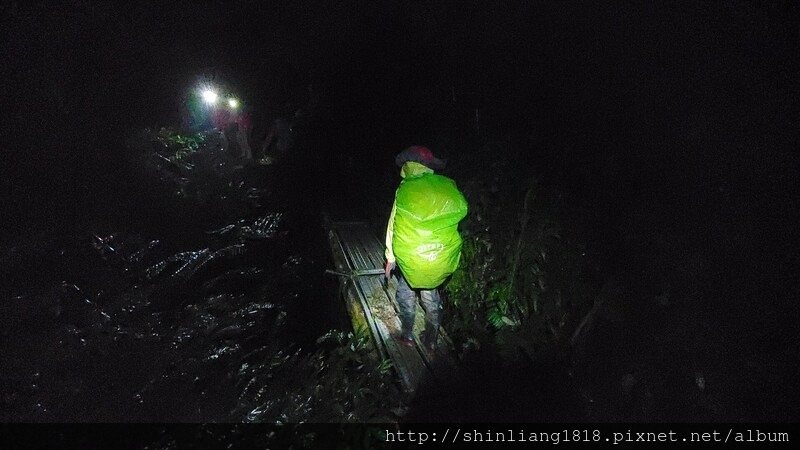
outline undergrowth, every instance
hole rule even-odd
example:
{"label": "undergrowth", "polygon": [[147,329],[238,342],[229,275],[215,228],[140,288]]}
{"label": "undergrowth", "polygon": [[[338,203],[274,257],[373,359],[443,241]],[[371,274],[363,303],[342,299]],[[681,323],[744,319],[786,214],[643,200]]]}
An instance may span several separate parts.
{"label": "undergrowth", "polygon": [[[225,419],[237,422],[283,424],[325,422],[363,423],[396,421],[403,411],[401,395],[392,370],[391,362],[376,357],[368,330],[358,329],[348,332],[333,330],[318,339],[315,345],[301,349],[294,344],[282,342],[277,333],[281,323],[277,322],[273,326],[275,335],[263,346],[249,353],[229,376],[235,380],[238,400]],[[234,161],[226,156],[215,133],[211,132],[186,135],[173,129],[163,128],[159,131],[143,130],[131,138],[129,146],[142,160],[137,166],[143,168],[141,180],[153,187],[152,198],[161,198],[174,209],[177,204],[190,211],[200,208],[208,214],[224,218],[227,225],[217,230],[204,233],[220,236],[241,236],[246,244],[253,239],[270,239],[268,223],[246,218],[262,210],[261,202],[275,203],[275,193],[254,187],[253,180],[242,179],[241,171],[232,171]],[[184,264],[187,255],[181,253],[166,262]],[[201,251],[197,256],[200,263],[209,258]]]}
{"label": "undergrowth", "polygon": [[513,144],[509,141],[502,143],[490,143],[480,150],[465,157],[455,176],[469,203],[470,212],[461,226],[463,244],[460,265],[446,285],[450,322],[448,326],[462,353],[474,347],[493,345],[507,358],[532,357],[538,351],[565,343],[592,305],[593,289],[590,266],[585,257],[585,247],[571,238],[571,230],[563,224],[562,203],[559,194],[543,186],[528,174]]}
{"label": "undergrowth", "polygon": [[[304,356],[298,351],[290,355],[280,351],[270,360],[262,361],[253,371],[253,376],[241,394],[239,408],[232,413],[234,417],[244,417],[244,422],[262,422],[278,424],[293,423],[337,422],[342,423],[395,422],[402,413],[402,398],[391,373],[391,362],[376,358],[369,331],[364,328],[349,332],[333,330],[318,339],[316,350]],[[283,383],[272,383],[276,379],[282,379]]]}

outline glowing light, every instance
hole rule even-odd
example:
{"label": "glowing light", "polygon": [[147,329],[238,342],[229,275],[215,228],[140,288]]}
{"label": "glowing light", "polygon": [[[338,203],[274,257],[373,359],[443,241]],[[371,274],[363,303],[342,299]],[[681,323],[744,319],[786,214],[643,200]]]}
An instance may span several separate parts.
{"label": "glowing light", "polygon": [[229,98],[228,101],[229,106],[232,108],[236,108],[239,106],[239,102],[234,98]]}
{"label": "glowing light", "polygon": [[213,104],[217,101],[218,96],[217,93],[212,90],[208,89],[207,89],[202,92],[202,94],[203,98],[206,103]]}

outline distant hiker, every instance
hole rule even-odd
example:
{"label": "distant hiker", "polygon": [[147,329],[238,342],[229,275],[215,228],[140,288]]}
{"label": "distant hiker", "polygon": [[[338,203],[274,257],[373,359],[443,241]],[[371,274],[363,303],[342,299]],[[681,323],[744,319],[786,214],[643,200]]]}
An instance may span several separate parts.
{"label": "distant hiker", "polygon": [[235,150],[238,146],[235,139],[236,131],[238,127],[233,119],[229,110],[225,107],[217,107],[213,110],[212,117],[212,123],[215,130],[219,135],[222,149],[229,157],[235,157],[237,153]]}
{"label": "distant hiker", "polygon": [[398,154],[394,162],[401,168],[400,174],[403,179],[397,189],[386,232],[386,257],[385,274],[388,279],[397,264],[400,270],[396,294],[402,328],[400,339],[404,345],[414,346],[413,333],[417,291],[426,312],[426,328],[422,336],[423,344],[432,350],[436,344],[441,318],[441,300],[438,288],[457,267],[460,256],[462,241],[457,229],[458,223],[466,216],[468,208],[467,202],[452,179],[435,174],[434,170],[444,169],[445,162],[435,157],[427,147],[412,146]]}
{"label": "distant hiker", "polygon": [[218,107],[213,109],[212,116],[212,124],[215,130],[219,132],[223,132],[229,124],[231,120],[231,116],[230,111],[226,108],[222,107]]}
{"label": "distant hiker", "polygon": [[276,159],[283,157],[289,150],[293,144],[293,135],[291,126],[289,122],[282,118],[277,118],[273,123],[262,146],[261,152],[262,158],[259,162],[262,164],[270,164]]}
{"label": "distant hiker", "polygon": [[235,137],[239,148],[241,152],[239,156],[241,157],[244,163],[250,163],[253,159],[252,151],[249,143],[250,135],[252,128],[249,113],[246,111],[234,111],[233,115],[233,119],[237,125]]}

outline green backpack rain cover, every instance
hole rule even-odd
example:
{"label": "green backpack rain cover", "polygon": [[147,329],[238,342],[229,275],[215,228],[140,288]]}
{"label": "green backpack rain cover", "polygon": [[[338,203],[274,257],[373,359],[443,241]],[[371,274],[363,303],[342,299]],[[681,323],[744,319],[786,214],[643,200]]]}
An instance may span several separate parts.
{"label": "green backpack rain cover", "polygon": [[457,229],[458,223],[466,216],[468,208],[466,200],[452,179],[431,173],[425,173],[420,175],[406,178],[401,182],[396,194],[396,208],[394,226],[393,251],[399,266],[409,285],[414,288],[433,289],[440,285],[458,266],[462,244],[462,240]]}

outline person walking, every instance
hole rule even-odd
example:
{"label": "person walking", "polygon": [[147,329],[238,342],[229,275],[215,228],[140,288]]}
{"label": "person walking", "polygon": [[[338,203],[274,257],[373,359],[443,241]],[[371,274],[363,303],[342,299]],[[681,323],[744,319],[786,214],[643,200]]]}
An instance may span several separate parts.
{"label": "person walking", "polygon": [[460,257],[462,240],[458,230],[458,225],[468,212],[467,202],[453,180],[433,172],[445,168],[445,162],[435,157],[428,148],[421,146],[412,146],[398,154],[395,161],[400,168],[402,180],[396,192],[386,231],[385,274],[387,280],[395,268],[400,268],[395,299],[397,303],[401,324],[400,342],[408,346],[414,346],[413,332],[418,293],[425,312],[425,329],[421,335],[423,344],[431,351],[435,349],[441,320],[441,298],[438,288],[457,268]]}
{"label": "person walking", "polygon": [[245,110],[240,111],[235,111],[234,120],[237,126],[236,133],[236,141],[241,152],[239,156],[244,164],[248,165],[252,163],[253,159],[252,151],[250,146],[251,122],[249,112]]}

